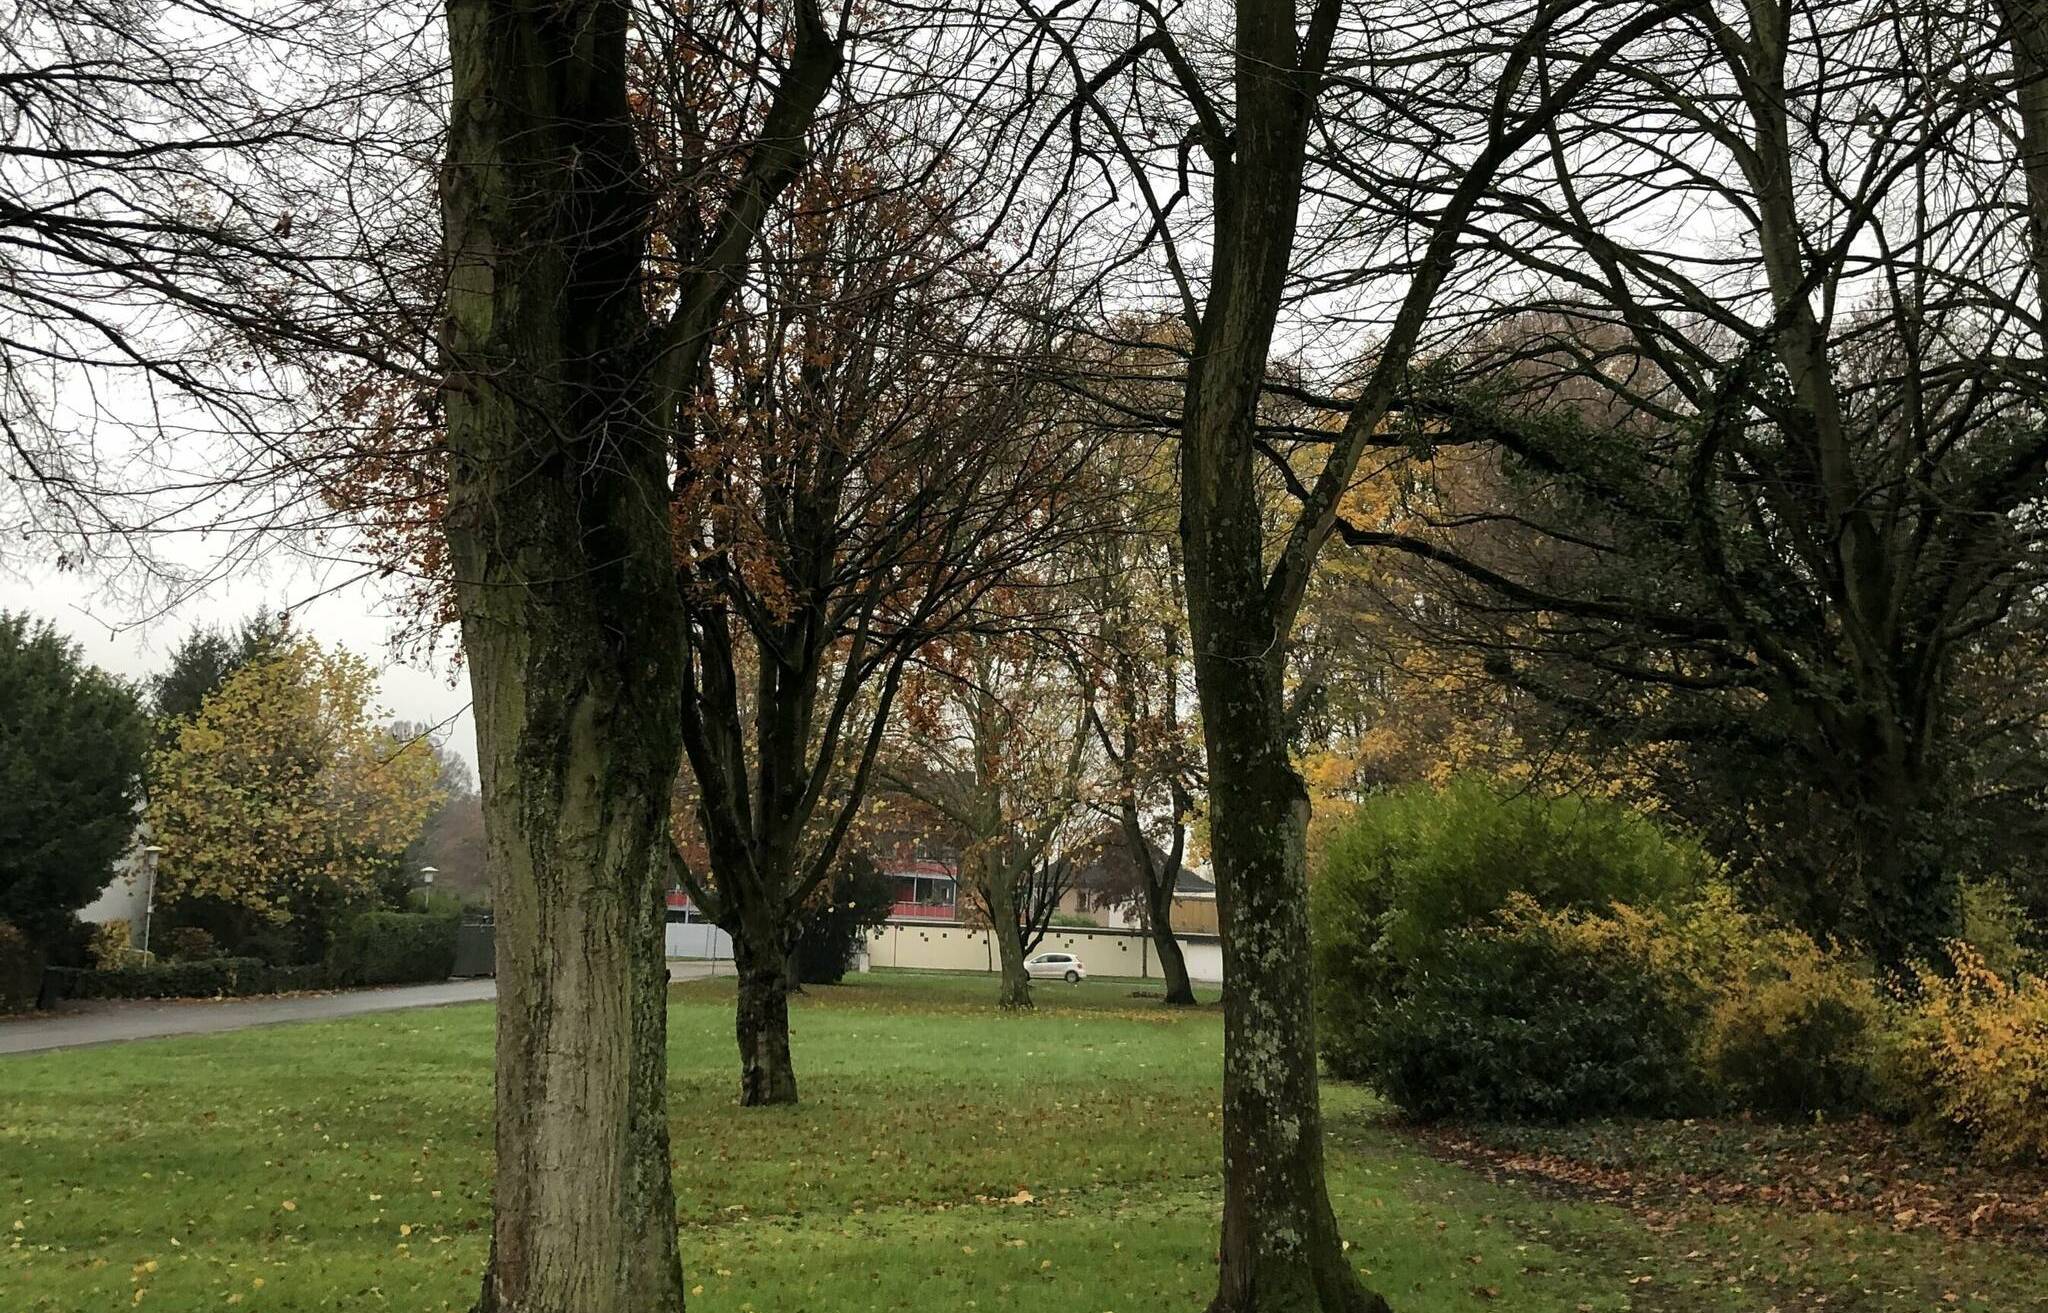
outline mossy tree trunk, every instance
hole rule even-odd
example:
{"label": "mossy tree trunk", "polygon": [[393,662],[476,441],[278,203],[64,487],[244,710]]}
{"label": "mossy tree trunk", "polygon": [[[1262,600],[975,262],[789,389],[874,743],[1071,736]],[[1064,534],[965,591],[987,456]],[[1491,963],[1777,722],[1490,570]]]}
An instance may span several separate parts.
{"label": "mossy tree trunk", "polygon": [[1224,1202],[1215,1313],[1367,1313],[1386,1309],[1346,1262],[1325,1183],[1309,970],[1304,849],[1309,802],[1287,752],[1281,680],[1289,610],[1268,594],[1264,509],[1253,466],[1255,419],[1280,300],[1284,295],[1302,188],[1306,134],[1335,11],[1322,4],[1306,41],[1297,33],[1291,0],[1240,0],[1235,9],[1237,121],[1228,169],[1218,182],[1210,293],[1196,335],[1183,417],[1180,531],[1194,662],[1208,760],[1211,833],[1224,955],[1225,1049],[1223,1099]]}
{"label": "mossy tree trunk", "polygon": [[475,703],[486,827],[497,911],[496,1167],[491,1250],[479,1305],[487,1313],[679,1313],[684,1304],[666,1121],[665,895],[676,860],[669,814],[680,761],[687,647],[670,512],[670,454],[687,399],[770,205],[805,162],[804,135],[841,59],[814,0],[796,0],[794,49],[745,163],[661,318],[651,312],[643,284],[652,199],[638,153],[627,78],[631,6],[624,0],[449,0],[451,103],[442,203],[448,281],[443,335],[449,492],[445,517]]}
{"label": "mossy tree trunk", "polygon": [[454,91],[442,206],[449,267],[445,333],[450,494],[446,519],[473,693],[497,923],[496,1154],[491,1249],[479,1305],[492,1313],[678,1313],[684,1305],[666,1122],[664,911],[670,791],[677,770],[681,641],[665,515],[666,454],[639,390],[650,344],[640,285],[647,203],[626,102],[627,5],[606,0],[453,0],[448,13]]}

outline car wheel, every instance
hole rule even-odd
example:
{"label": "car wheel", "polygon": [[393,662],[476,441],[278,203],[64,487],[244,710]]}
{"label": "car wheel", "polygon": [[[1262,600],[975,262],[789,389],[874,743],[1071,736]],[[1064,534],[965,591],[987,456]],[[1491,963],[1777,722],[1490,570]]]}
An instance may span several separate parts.
{"label": "car wheel", "polygon": [[1081,978],[1076,971],[1070,969],[1065,974],[1065,980],[1070,984],[1077,984]]}

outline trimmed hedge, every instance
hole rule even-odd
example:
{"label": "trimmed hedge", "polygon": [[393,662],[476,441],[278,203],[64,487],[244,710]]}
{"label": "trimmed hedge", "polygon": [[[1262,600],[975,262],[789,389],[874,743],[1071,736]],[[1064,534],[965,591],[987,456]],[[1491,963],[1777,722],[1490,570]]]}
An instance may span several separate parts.
{"label": "trimmed hedge", "polygon": [[378,911],[358,915],[340,928],[329,951],[326,966],[332,981],[340,987],[445,981],[449,978],[454,967],[459,916],[442,912],[418,913]]}
{"label": "trimmed hedge", "polygon": [[330,984],[325,969],[319,966],[277,967],[255,958],[218,958],[205,960],[103,969],[50,968],[45,975],[45,990],[56,998],[99,999],[154,999],[246,996],[322,988]]}

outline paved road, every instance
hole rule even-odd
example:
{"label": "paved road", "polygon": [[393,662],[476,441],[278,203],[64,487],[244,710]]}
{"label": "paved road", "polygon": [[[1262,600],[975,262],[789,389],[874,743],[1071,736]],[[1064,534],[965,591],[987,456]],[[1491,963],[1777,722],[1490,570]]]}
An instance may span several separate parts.
{"label": "paved road", "polygon": [[[0,1022],[0,1056],[148,1038],[216,1033],[274,1024],[342,1018],[370,1013],[488,1000],[495,996],[494,980],[468,980],[434,984],[255,999],[111,1002],[76,1005],[53,1013]],[[712,974],[713,963],[676,960],[669,965],[674,979],[690,979]]]}

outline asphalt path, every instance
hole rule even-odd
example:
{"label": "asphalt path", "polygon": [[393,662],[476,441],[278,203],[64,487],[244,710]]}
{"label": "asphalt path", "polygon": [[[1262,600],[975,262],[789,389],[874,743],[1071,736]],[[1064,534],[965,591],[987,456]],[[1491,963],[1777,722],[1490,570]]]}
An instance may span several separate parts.
{"label": "asphalt path", "polygon": [[[482,1001],[495,998],[495,981],[482,979],[419,985],[243,999],[98,1002],[69,1004],[51,1012],[0,1021],[0,1056],[145,1039],[223,1033],[253,1027],[336,1019],[372,1013]],[[716,963],[677,960],[670,963],[671,976],[679,981],[713,974]]]}

